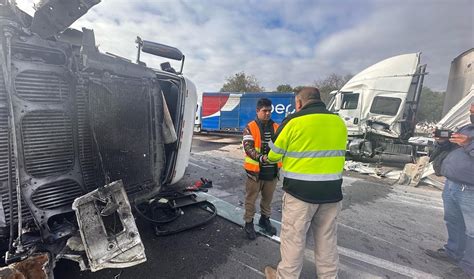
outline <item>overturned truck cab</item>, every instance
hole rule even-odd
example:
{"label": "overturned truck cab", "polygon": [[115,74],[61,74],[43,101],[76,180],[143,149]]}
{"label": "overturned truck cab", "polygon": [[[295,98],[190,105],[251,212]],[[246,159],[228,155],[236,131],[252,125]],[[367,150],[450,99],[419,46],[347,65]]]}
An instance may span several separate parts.
{"label": "overturned truck cab", "polygon": [[173,184],[182,178],[189,159],[197,95],[194,84],[183,76],[184,55],[176,48],[138,39],[138,51],[182,61],[179,73],[166,63],[162,63],[162,70],[151,69],[138,59],[135,63],[115,55],[101,53],[96,46],[94,31],[68,29],[69,25],[101,1],[97,0],[42,1],[33,18],[8,1],[0,1],[0,61],[0,240],[7,244],[6,262],[10,263],[22,260],[36,253],[47,253],[52,267],[55,259],[64,258],[78,261],[83,269],[97,270],[112,267],[125,267],[146,261],[144,250],[129,204],[146,202],[157,194],[161,188]]}
{"label": "overturned truck cab", "polygon": [[379,62],[367,68],[353,77],[339,90],[331,93],[332,97],[328,106],[331,111],[338,113],[345,122],[348,129],[349,142],[347,148],[348,152],[354,156],[372,157],[376,154],[397,154],[416,155],[413,146],[408,143],[408,139],[413,136],[416,122],[416,118],[424,77],[426,73],[426,65],[420,65],[420,59],[421,53],[413,53],[392,57]]}

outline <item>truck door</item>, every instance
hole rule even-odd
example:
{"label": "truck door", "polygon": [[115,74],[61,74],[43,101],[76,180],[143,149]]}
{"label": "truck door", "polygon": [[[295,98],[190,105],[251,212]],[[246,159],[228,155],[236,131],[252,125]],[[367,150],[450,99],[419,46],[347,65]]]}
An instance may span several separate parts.
{"label": "truck door", "polygon": [[361,134],[360,123],[360,119],[361,111],[359,103],[360,103],[360,93],[354,92],[341,92],[341,103],[340,107],[339,114],[344,121],[347,127],[349,135],[356,135]]}

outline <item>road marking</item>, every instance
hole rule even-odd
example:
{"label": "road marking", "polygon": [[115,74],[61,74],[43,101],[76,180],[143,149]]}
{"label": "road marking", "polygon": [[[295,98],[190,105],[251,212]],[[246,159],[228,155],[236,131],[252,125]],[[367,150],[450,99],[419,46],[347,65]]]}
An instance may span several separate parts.
{"label": "road marking", "polygon": [[408,202],[408,203],[412,201],[418,204],[438,209],[443,209],[443,202],[440,194],[436,196],[419,194],[420,193],[407,192],[403,190],[395,188],[391,190],[393,191],[389,195],[389,197],[395,199],[393,200],[398,200],[402,199]]}
{"label": "road marking", "polygon": [[339,246],[338,245],[338,250],[340,254],[363,262],[392,271],[393,272],[413,278],[442,278],[431,274],[423,272],[413,268],[405,266],[389,261],[382,259],[366,254],[353,250]]}
{"label": "road marking", "polygon": [[[223,166],[209,161],[199,160],[201,161],[197,160],[194,160],[193,158],[191,159],[190,160],[190,164],[191,162],[191,160],[196,162],[198,162],[202,164],[206,164],[211,166],[215,168],[220,168]],[[209,170],[208,168],[207,170]]]}
{"label": "road marking", "polygon": [[198,155],[194,157],[202,157],[202,158],[201,162],[210,163],[208,164],[214,165],[214,163],[210,162],[208,158],[219,158],[218,160],[219,164],[216,164],[220,167],[222,167],[222,163],[223,161],[233,165],[243,166],[243,159],[239,159],[233,158],[222,157],[222,154],[211,153],[207,152],[208,153],[203,152],[200,154],[195,154]]}
{"label": "road marking", "polygon": [[431,203],[424,200],[420,200],[418,199],[405,196],[402,196],[391,193],[390,193],[386,196],[389,197],[383,201],[385,202],[398,203],[410,205],[415,207],[419,207],[436,210],[439,211],[444,211],[443,205],[439,203],[437,204],[439,205],[434,205]]}
{"label": "road marking", "polygon": [[[338,250],[339,254],[356,260],[364,262],[371,265],[391,271],[412,278],[441,278],[428,273],[423,272],[413,268],[405,266],[389,261],[379,258],[360,252],[351,249],[338,246]],[[313,251],[305,248],[305,256],[309,261],[314,262],[314,256]],[[270,238],[280,243],[280,237],[274,236]],[[277,223],[282,224],[275,220],[271,220]]]}
{"label": "road marking", "polygon": [[373,235],[369,233],[354,227],[343,224],[339,222],[338,225],[338,226],[346,228],[352,230],[356,231],[367,236],[371,238],[379,241],[384,242],[393,246],[411,253],[412,251],[403,247],[402,247],[384,239],[374,236]]}
{"label": "road marking", "polygon": [[[350,274],[351,278],[375,279],[387,278],[386,277],[378,276],[368,272],[362,270],[363,268],[366,269],[368,268],[363,266],[352,263],[352,264],[360,267],[362,269],[355,271],[353,267],[352,269],[350,266],[344,264],[339,261],[339,266],[338,264],[339,271],[344,271]],[[314,256],[314,251],[313,251],[309,249],[305,249],[304,254],[305,258],[312,263],[316,262],[315,261]],[[339,250],[339,254],[341,254],[340,252]]]}
{"label": "road marking", "polygon": [[189,164],[202,169],[208,171],[209,171],[209,169],[201,166],[190,161],[189,160]]}
{"label": "road marking", "polygon": [[230,257],[230,259],[235,261],[248,268],[249,269],[262,276],[264,276],[266,275],[257,269],[249,265],[248,265],[241,261],[233,257]]}
{"label": "road marking", "polygon": [[[350,249],[338,246],[338,250],[339,254],[356,260],[361,261],[374,266],[381,268],[406,276],[413,278],[441,278],[409,267],[401,265],[366,254]],[[315,262],[314,256],[314,252],[309,249],[305,249],[304,254],[306,259],[311,262]],[[375,276],[371,278],[383,278],[370,273],[363,272],[367,277],[363,276],[367,279],[369,275]],[[270,238],[280,243],[280,237],[274,236]]]}
{"label": "road marking", "polygon": [[[368,264],[406,276],[413,278],[442,278],[431,274],[409,267],[379,258],[360,252],[339,246],[337,247],[340,254],[358,261],[367,263]],[[205,198],[210,202],[214,203],[217,209],[218,215],[238,225],[242,225],[241,217],[243,213],[243,209],[206,193],[196,193],[201,197]],[[280,231],[281,226],[281,222],[271,219],[271,223],[277,227],[277,231]],[[279,243],[281,239],[277,236],[270,236],[263,234],[265,236]],[[255,219],[260,216],[256,213]],[[310,252],[305,254],[311,255],[311,251],[307,249]],[[347,225],[341,225],[347,227]],[[392,243],[385,241],[393,245]],[[355,228],[349,227],[356,230]]]}
{"label": "road marking", "polygon": [[[249,269],[254,272],[262,276],[264,276],[266,275],[259,270],[241,261],[235,257],[231,255],[228,255],[228,259],[229,259],[238,263]],[[217,249],[210,247],[207,248],[213,250],[219,252]],[[245,255],[255,258],[253,255],[247,254]],[[232,249],[230,250],[234,253],[236,252],[231,250],[234,250]]]}

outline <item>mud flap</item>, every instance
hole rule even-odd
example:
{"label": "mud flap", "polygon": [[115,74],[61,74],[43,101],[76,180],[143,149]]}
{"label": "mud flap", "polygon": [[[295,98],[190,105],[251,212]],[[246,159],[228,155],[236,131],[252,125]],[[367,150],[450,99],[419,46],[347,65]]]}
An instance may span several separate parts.
{"label": "mud flap", "polygon": [[119,180],[84,195],[74,200],[72,207],[76,214],[78,224],[81,236],[89,263],[90,270],[94,272],[106,268],[123,268],[133,266],[146,261],[144,247],[140,237],[122,181]]}

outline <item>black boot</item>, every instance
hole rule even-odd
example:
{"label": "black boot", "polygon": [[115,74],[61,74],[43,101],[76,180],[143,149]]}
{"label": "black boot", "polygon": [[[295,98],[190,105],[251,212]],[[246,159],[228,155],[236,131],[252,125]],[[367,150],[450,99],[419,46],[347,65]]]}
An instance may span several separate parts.
{"label": "black boot", "polygon": [[276,233],[276,229],[271,223],[269,217],[267,217],[263,215],[262,214],[259,220],[259,226],[264,229],[265,232],[270,235],[275,235]]}
{"label": "black boot", "polygon": [[256,233],[254,227],[253,220],[253,218],[251,222],[246,222],[244,228],[244,230],[248,239],[253,240],[257,239],[256,238]]}

